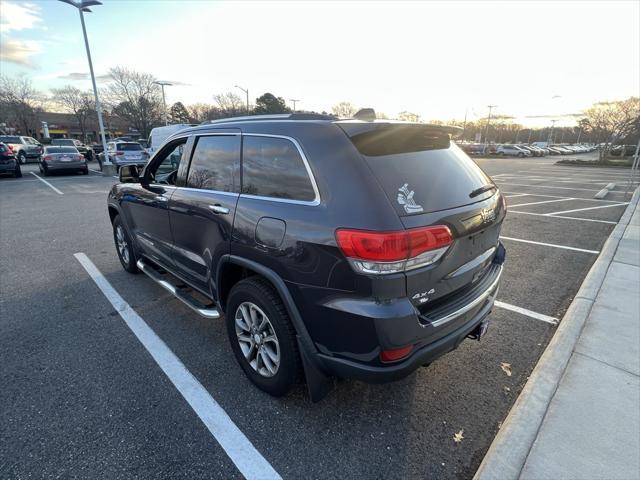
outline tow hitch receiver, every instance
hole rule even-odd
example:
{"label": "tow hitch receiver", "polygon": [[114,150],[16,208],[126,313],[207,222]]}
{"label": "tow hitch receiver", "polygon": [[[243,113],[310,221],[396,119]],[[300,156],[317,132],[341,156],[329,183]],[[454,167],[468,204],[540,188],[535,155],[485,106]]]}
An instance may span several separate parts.
{"label": "tow hitch receiver", "polygon": [[467,338],[474,339],[480,341],[481,337],[485,335],[489,325],[489,316],[487,315],[477,327],[471,332],[467,336]]}

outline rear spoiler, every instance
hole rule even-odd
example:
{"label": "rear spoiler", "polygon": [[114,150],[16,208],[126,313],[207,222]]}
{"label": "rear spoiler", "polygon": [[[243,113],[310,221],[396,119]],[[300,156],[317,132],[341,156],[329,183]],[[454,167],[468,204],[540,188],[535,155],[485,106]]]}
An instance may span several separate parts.
{"label": "rear spoiler", "polygon": [[460,134],[463,130],[459,127],[403,122],[365,122],[357,121],[341,121],[335,122],[346,134],[361,154],[368,156],[378,156],[449,148],[451,143],[451,136]]}

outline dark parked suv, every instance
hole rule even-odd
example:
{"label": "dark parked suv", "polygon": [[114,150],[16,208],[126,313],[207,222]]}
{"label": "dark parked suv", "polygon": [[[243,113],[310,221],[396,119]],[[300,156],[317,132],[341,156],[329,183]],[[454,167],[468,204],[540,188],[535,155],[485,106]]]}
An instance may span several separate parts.
{"label": "dark parked suv", "polygon": [[238,362],[252,382],[271,395],[283,395],[304,375],[313,401],[322,398],[333,384],[332,377],[348,377],[376,383],[399,379],[457,347],[466,337],[477,338],[484,334],[498,288],[505,254],[498,235],[506,212],[505,200],[488,176],[449,139],[455,128],[419,124],[366,120],[338,120],[332,117],[306,114],[231,118],[179,131],[160,147],[141,172],[133,165],[120,168],[120,183],[113,187],[107,200],[119,259],[129,273],[141,270],[201,315],[214,319],[224,314],[229,339]]}

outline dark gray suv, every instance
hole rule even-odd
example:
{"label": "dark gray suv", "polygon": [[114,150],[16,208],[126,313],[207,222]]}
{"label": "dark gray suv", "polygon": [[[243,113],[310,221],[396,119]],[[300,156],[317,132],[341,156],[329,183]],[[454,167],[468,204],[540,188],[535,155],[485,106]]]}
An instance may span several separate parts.
{"label": "dark gray suv", "polygon": [[479,338],[484,334],[500,281],[505,253],[498,236],[507,208],[503,197],[488,176],[449,139],[456,128],[413,123],[355,119],[343,120],[321,115],[292,114],[228,119],[179,131],[167,140],[140,172],[135,165],[120,168],[120,183],[112,188],[107,201],[118,255],[124,268],[132,274],[141,270],[201,315],[213,319],[224,315],[230,343],[240,365],[254,384],[272,395],[283,395],[304,376],[313,401],[324,397],[338,376],[378,383],[401,378],[457,347],[466,337]]}

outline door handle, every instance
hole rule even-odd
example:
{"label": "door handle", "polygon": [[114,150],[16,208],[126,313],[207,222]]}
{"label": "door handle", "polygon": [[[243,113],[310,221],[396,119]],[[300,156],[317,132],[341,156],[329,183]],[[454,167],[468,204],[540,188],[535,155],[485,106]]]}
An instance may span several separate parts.
{"label": "door handle", "polygon": [[155,197],[155,200],[162,202],[167,202],[168,200],[167,198],[161,195],[159,195]]}
{"label": "door handle", "polygon": [[229,208],[221,206],[222,205],[216,204],[214,205],[209,205],[209,209],[218,214],[228,214],[229,212]]}

